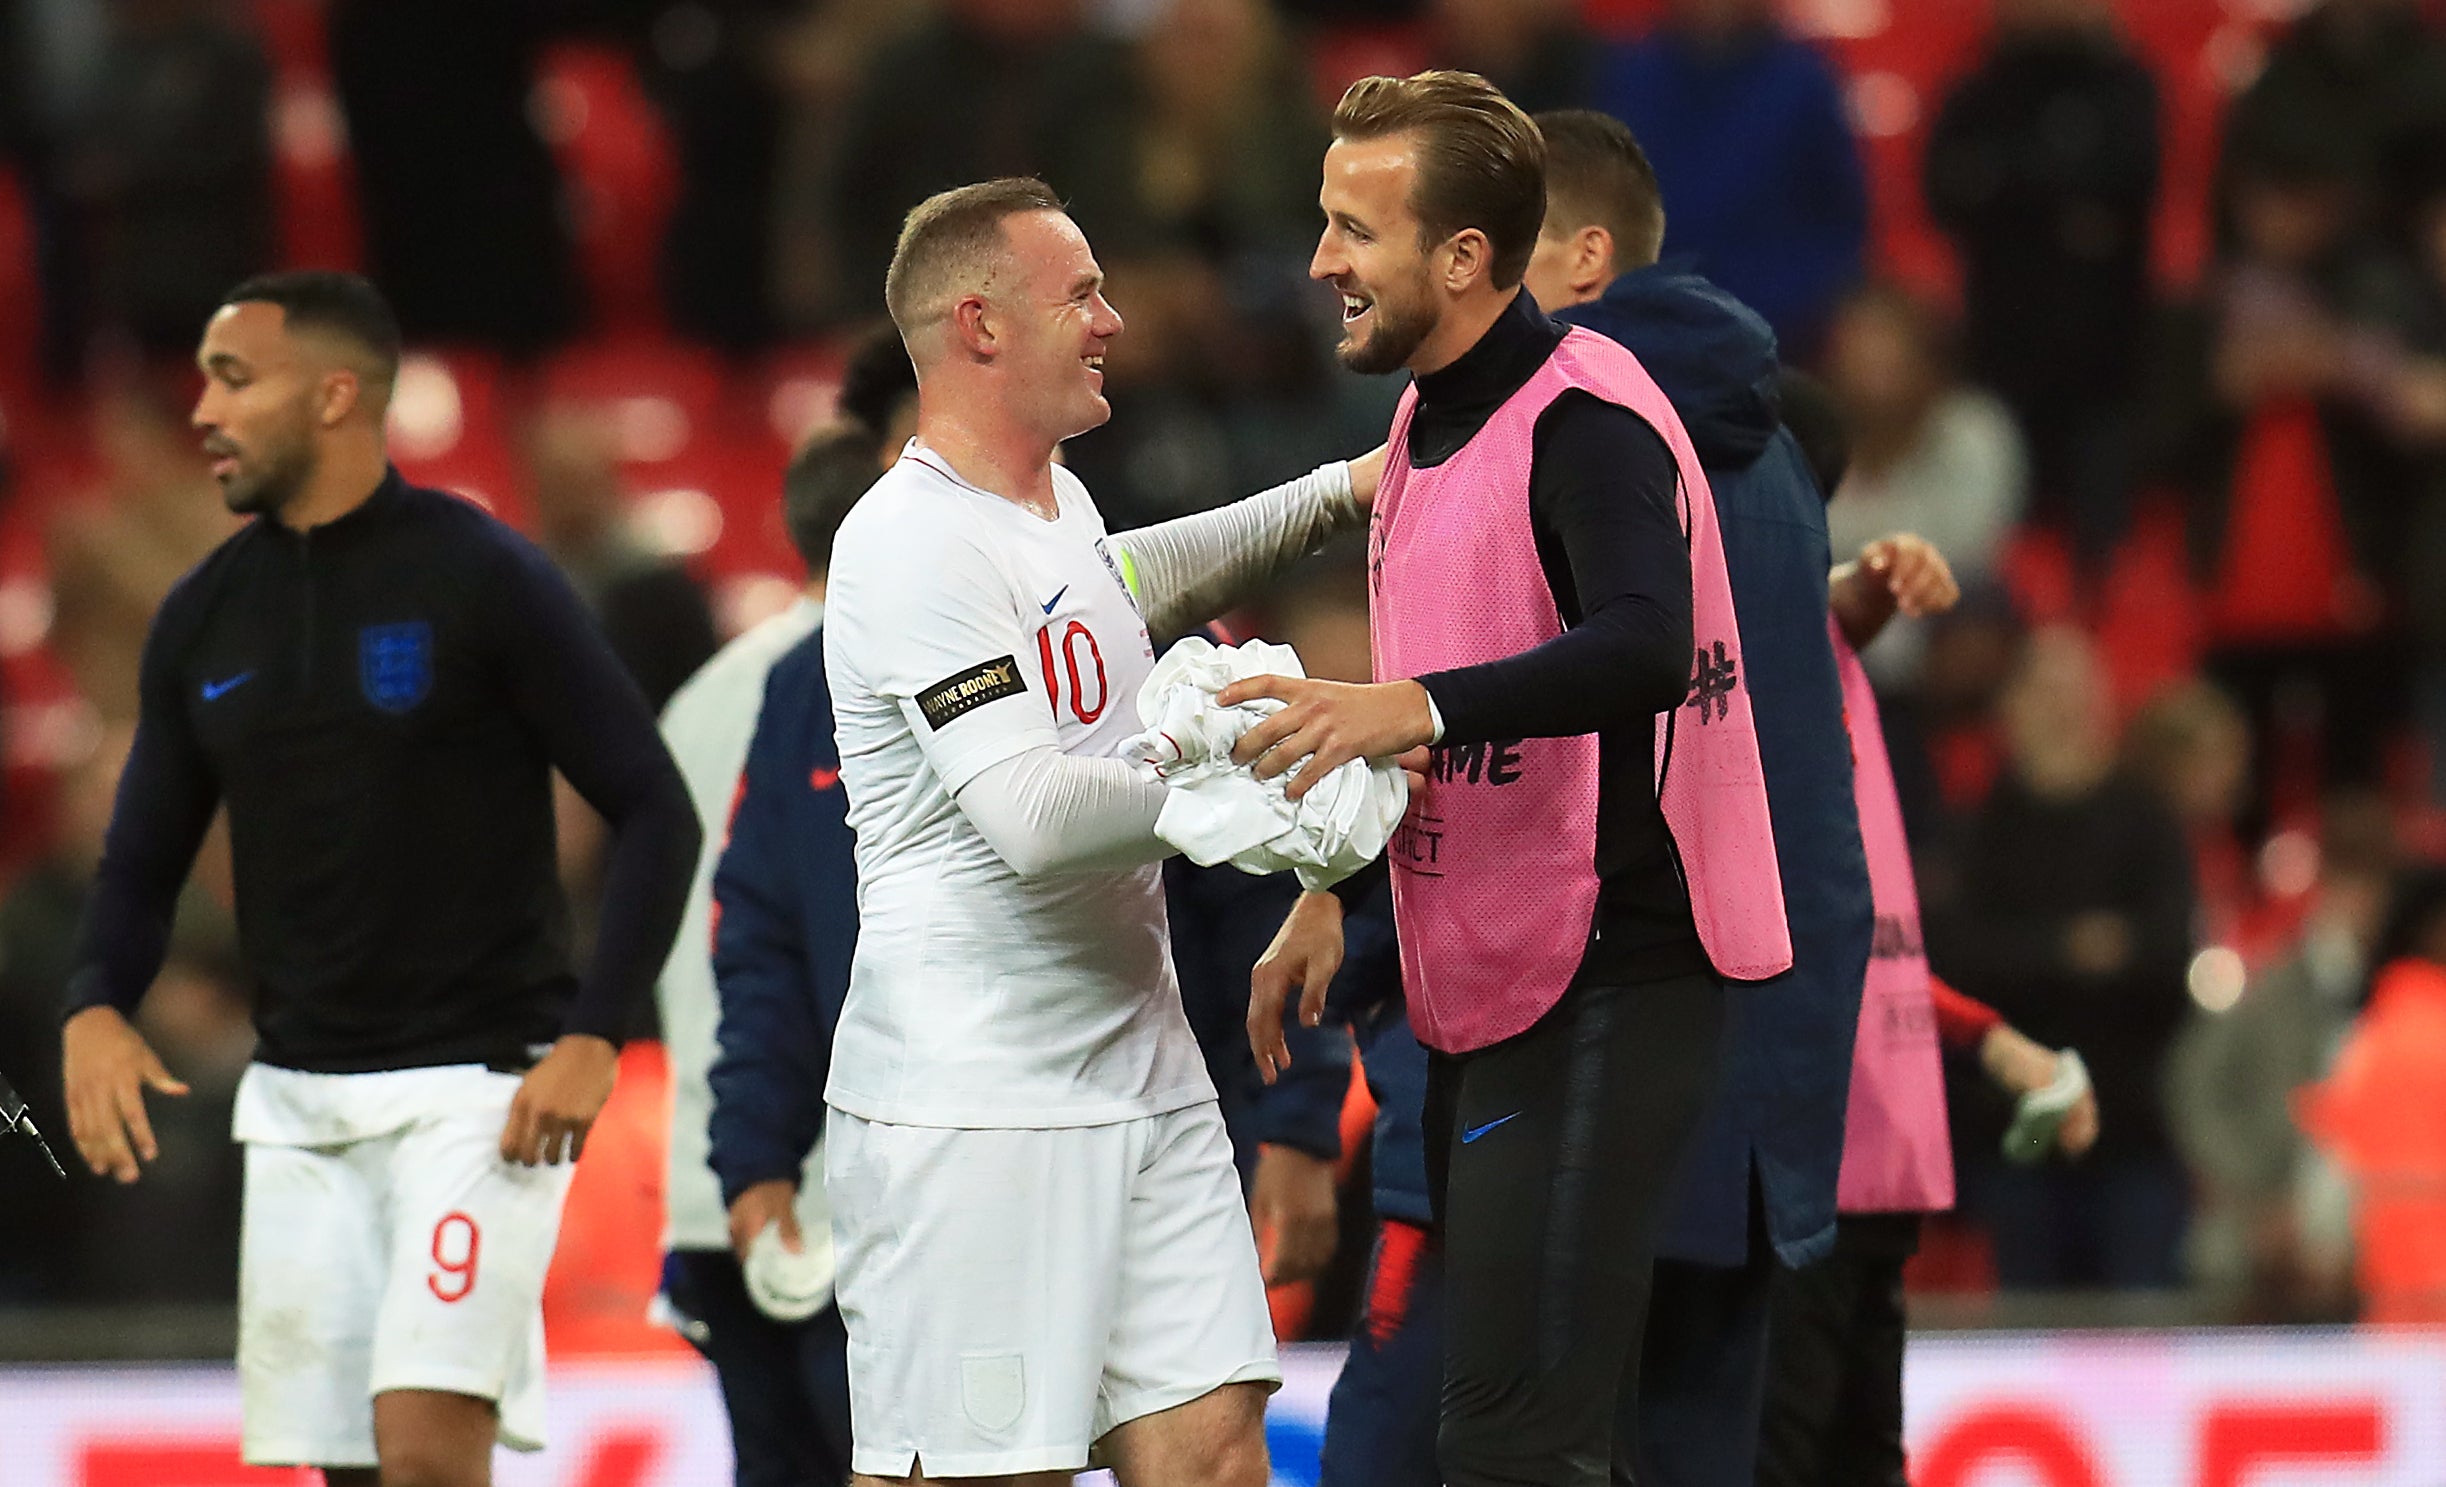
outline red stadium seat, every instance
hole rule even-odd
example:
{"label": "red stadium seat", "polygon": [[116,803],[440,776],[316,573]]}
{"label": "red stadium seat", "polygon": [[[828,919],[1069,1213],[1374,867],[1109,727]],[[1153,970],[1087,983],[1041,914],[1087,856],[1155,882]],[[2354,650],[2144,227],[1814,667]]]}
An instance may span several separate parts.
{"label": "red stadium seat", "polygon": [[1352,82],[1370,75],[1406,76],[1428,67],[1433,62],[1422,30],[1415,26],[1380,25],[1332,28],[1315,37],[1309,51],[1311,80],[1323,107],[1330,110]]}
{"label": "red stadium seat", "polygon": [[627,54],[599,44],[561,44],[546,51],[537,85],[537,110],[545,136],[557,156],[573,226],[578,263],[598,324],[614,333],[653,332],[662,326],[656,262],[663,228],[676,193],[676,167],[658,115],[642,91]]}
{"label": "red stadium seat", "polygon": [[252,11],[275,74],[272,127],[280,240],[285,267],[359,268],[363,265],[364,244],[347,151],[346,127],[331,86],[323,5],[317,0],[255,0]]}

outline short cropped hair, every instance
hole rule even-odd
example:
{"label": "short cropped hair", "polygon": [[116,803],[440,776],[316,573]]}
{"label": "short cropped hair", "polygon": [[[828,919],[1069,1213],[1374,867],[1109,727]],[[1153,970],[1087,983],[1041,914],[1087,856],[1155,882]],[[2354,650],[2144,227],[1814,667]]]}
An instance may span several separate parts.
{"label": "short cropped hair", "polygon": [[905,218],[885,280],[886,308],[904,338],[947,311],[956,291],[990,279],[994,259],[1006,245],[1002,223],[1011,216],[1034,211],[1062,211],[1062,203],[1042,180],[1025,177],[1004,177],[940,192],[917,205]]}
{"label": "short cropped hair", "polygon": [[1362,141],[1408,132],[1419,136],[1418,166],[1410,206],[1421,223],[1422,245],[1430,247],[1470,227],[1484,232],[1492,250],[1491,280],[1499,290],[1518,286],[1532,254],[1546,207],[1546,149],[1534,122],[1489,82],[1474,73],[1438,69],[1399,79],[1379,76],[1360,79],[1345,92],[1332,118],[1336,139]]}
{"label": "short cropped hair", "polygon": [[842,420],[816,430],[793,457],[783,476],[782,516],[788,536],[814,578],[827,572],[837,531],[851,508],[877,480],[879,434],[852,420]]}
{"label": "short cropped hair", "polygon": [[297,270],[263,274],[247,279],[223,296],[223,306],[251,303],[271,303],[283,309],[285,327],[291,331],[315,331],[336,335],[364,351],[384,392],[395,382],[402,354],[402,337],[396,317],[384,295],[372,282],[357,274],[328,270]]}
{"label": "short cropped hair", "polygon": [[1540,113],[1534,119],[1546,143],[1546,226],[1561,236],[1591,225],[1604,228],[1613,238],[1618,272],[1653,264],[1660,256],[1665,228],[1665,210],[1655,172],[1631,130],[1618,119],[1592,110],[1559,110]]}

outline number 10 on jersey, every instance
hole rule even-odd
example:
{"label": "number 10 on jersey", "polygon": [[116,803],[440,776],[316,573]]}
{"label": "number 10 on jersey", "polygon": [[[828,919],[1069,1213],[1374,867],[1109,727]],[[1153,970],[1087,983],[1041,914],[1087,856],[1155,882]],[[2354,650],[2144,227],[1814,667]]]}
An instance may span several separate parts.
{"label": "number 10 on jersey", "polygon": [[[1041,627],[1036,636],[1045,687],[1057,721],[1065,706],[1081,724],[1093,724],[1103,714],[1109,699],[1105,665],[1097,640],[1085,624],[1075,619],[1065,622],[1057,642],[1052,623]],[[1094,691],[1091,703],[1085,690],[1091,680]]]}

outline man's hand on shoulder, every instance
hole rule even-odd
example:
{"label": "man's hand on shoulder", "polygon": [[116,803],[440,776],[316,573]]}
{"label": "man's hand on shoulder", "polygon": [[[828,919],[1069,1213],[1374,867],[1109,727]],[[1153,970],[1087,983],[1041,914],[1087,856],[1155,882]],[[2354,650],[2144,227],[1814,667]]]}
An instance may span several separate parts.
{"label": "man's hand on shoulder", "polygon": [[190,1087],[173,1077],[138,1031],[114,1007],[100,1006],[77,1011],[63,1026],[63,1093],[75,1146],[93,1173],[127,1184],[137,1181],[141,1163],[156,1159],[158,1147],[147,1116],[143,1094],[146,1088],[172,1096],[186,1096]]}
{"label": "man's hand on shoulder", "polygon": [[499,1146],[504,1160],[524,1166],[551,1165],[580,1157],[587,1134],[614,1090],[619,1053],[609,1040],[586,1034],[565,1034],[525,1077],[512,1103]]}

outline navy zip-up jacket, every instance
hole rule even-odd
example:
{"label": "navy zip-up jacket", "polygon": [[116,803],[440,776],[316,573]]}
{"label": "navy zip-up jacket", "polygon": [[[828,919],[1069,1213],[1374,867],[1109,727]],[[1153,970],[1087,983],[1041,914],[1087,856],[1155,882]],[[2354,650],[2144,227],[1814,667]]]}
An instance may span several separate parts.
{"label": "navy zip-up jacket", "polygon": [[845,999],[858,926],[853,832],[848,825],[820,627],[779,659],[770,673],[713,884],[715,919],[713,965],[720,1002],[716,1059],[711,1068],[710,1158],[726,1204],[757,1183],[777,1179],[795,1182],[822,1131],[834,1029]]}
{"label": "navy zip-up jacket", "polygon": [[1284,1037],[1293,1062],[1271,1087],[1262,1082],[1245,1028],[1252,970],[1299,896],[1296,880],[1288,873],[1254,877],[1224,863],[1204,868],[1177,856],[1165,862],[1164,875],[1173,957],[1185,1011],[1212,1078],[1239,1169],[1246,1178],[1262,1144],[1286,1145],[1330,1162],[1340,1157],[1340,1114],[1350,1083],[1351,1039],[1339,1026],[1306,1027],[1298,1019],[1296,998],[1285,1008]]}
{"label": "navy zip-up jacket", "polygon": [[[176,897],[217,807],[228,808],[242,949],[253,974],[258,1061],[311,1072],[346,1073],[463,1063],[523,1071],[543,1046],[569,1031],[619,1040],[665,959],[684,907],[702,831],[643,698],[566,582],[538,548],[478,508],[443,492],[412,487],[393,469],[354,511],[303,533],[261,518],[235,533],[175,586],[154,618],[141,664],[139,722],[79,940],[67,1010],[109,1005],[131,1015],[161,967]],[[599,937],[583,982],[570,973],[566,904],[558,882],[551,777],[559,769],[612,827]]]}
{"label": "navy zip-up jacket", "polygon": [[1659,1246],[1663,1257],[1720,1266],[1741,1265],[1749,1252],[1751,1175],[1764,1199],[1767,1235],[1784,1264],[1803,1265],[1831,1248],[1854,1039],[1874,925],[1839,678],[1827,628],[1830,554],[1822,497],[1798,443],[1780,421],[1776,338],[1759,316],[1709,281],[1672,265],[1619,275],[1599,300],[1564,311],[1558,318],[1602,332],[1632,350],[1684,421],[1714,493],[1741,634],[1794,953],[1794,969],[1769,982],[1728,988],[1727,1051],[1719,1086],[1685,1160],[1681,1191]]}
{"label": "navy zip-up jacket", "polygon": [[1351,1024],[1359,1047],[1363,1072],[1378,1109],[1371,1140],[1371,1175],[1374,1212],[1380,1217],[1426,1226],[1434,1220],[1428,1181],[1422,1120],[1430,1059],[1407,1021],[1389,876],[1379,874],[1346,904],[1343,961],[1329,992],[1328,1016]]}

